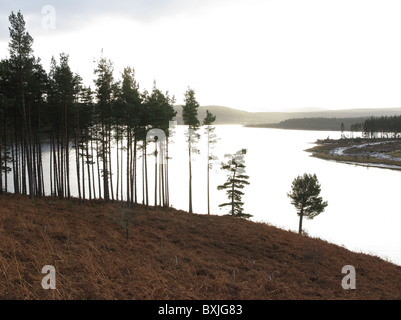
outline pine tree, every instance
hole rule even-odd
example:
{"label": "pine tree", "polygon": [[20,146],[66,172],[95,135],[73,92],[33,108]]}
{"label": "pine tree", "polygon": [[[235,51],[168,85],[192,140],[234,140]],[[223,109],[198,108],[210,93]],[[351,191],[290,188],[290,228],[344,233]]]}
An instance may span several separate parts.
{"label": "pine tree", "polygon": [[316,174],[311,175],[306,173],[302,176],[299,176],[293,180],[291,190],[292,191],[286,195],[291,199],[291,203],[296,207],[298,216],[300,217],[299,224],[299,234],[303,233],[302,232],[302,224],[303,216],[310,220],[312,219],[324,211],[325,207],[329,204],[319,196],[321,191],[321,187],[317,178]]}
{"label": "pine tree", "polygon": [[[8,133],[9,129],[9,124],[11,120],[9,116],[11,107],[10,106],[10,98],[8,97],[9,93],[10,82],[8,80],[7,60],[1,60],[0,63],[0,193],[6,192],[6,194],[8,190],[7,179],[8,173],[12,170],[9,164],[12,161],[11,154],[10,138]],[[3,173],[4,175],[4,186],[3,183]]]}
{"label": "pine tree", "polygon": [[103,57],[101,57],[97,64],[97,68],[94,71],[98,78],[94,80],[96,87],[97,110],[100,120],[100,137],[101,141],[100,145],[101,149],[100,152],[102,164],[103,189],[104,199],[106,202],[110,201],[110,191],[112,182],[109,162],[111,161],[110,149],[112,122],[113,86],[114,81],[113,74],[113,65],[111,61]]}
{"label": "pine tree", "polygon": [[[143,114],[142,105],[142,97],[139,91],[139,86],[135,79],[135,70],[130,67],[125,67],[122,76],[120,101],[123,112],[121,120],[125,128],[126,146],[125,148],[126,152],[126,188],[127,204],[137,203],[137,145],[142,133],[141,124],[142,112]],[[121,175],[121,184],[124,178]]]}
{"label": "pine tree", "polygon": [[69,154],[70,146],[70,141],[73,137],[73,127],[75,124],[73,121],[73,117],[77,115],[74,111],[75,96],[76,94],[75,90],[79,80],[72,72],[69,66],[69,56],[63,52],[60,56],[60,65],[55,67],[54,74],[54,80],[56,100],[56,105],[59,110],[59,136],[61,144],[61,148],[62,152],[61,157],[62,161],[60,169],[63,178],[61,182],[63,191],[61,196],[63,197],[67,196],[69,200],[71,196],[70,185],[70,152]]}
{"label": "pine tree", "polygon": [[224,184],[217,187],[218,190],[226,190],[226,193],[230,202],[225,203],[218,205],[220,207],[231,206],[231,215],[236,217],[245,218],[249,218],[253,216],[243,212],[243,206],[242,197],[244,194],[241,190],[246,186],[244,185],[249,185],[248,178],[249,180],[249,176],[245,175],[245,162],[244,157],[247,151],[246,149],[243,149],[232,155],[227,153],[224,157],[229,158],[228,162],[221,164],[221,169],[227,171],[228,171],[228,179]]}
{"label": "pine tree", "polygon": [[195,98],[195,93],[193,89],[188,88],[185,94],[185,103],[182,108],[182,115],[184,124],[188,126],[187,140],[188,144],[189,178],[189,213],[193,213],[192,202],[192,154],[198,152],[195,145],[199,138],[199,134],[195,132],[199,130],[200,124],[198,117],[198,112],[199,104]]}
{"label": "pine tree", "polygon": [[207,114],[204,120],[203,121],[203,125],[206,126],[205,129],[205,133],[207,137],[207,201],[208,213],[210,216],[210,169],[212,169],[212,162],[213,160],[217,160],[217,157],[212,154],[210,152],[213,146],[217,141],[216,136],[214,132],[216,127],[212,126],[212,125],[215,120],[216,120],[216,116],[212,114],[209,110],[206,110]]}
{"label": "pine tree", "polygon": [[[155,83],[151,94],[147,96],[146,103],[148,109],[151,113],[153,115],[150,128],[155,130],[153,131],[148,131],[147,135],[155,144],[155,149],[154,153],[155,159],[155,195],[154,200],[156,209],[157,203],[157,196],[159,193],[159,201],[158,205],[165,207],[166,205],[165,171],[167,140],[169,133],[169,122],[175,117],[176,113],[173,107],[174,97],[170,98],[168,92],[164,93],[157,89]],[[157,131],[160,134],[157,136]]]}
{"label": "pine tree", "polygon": [[30,114],[26,103],[28,90],[27,85],[33,71],[34,60],[32,47],[33,43],[33,39],[26,30],[24,18],[20,11],[16,15],[13,11],[9,17],[11,26],[9,29],[10,35],[9,50],[10,56],[8,66],[9,70],[15,90],[16,96],[16,105],[15,114],[16,126],[15,139],[21,138],[21,142],[20,149],[23,163],[20,162],[20,167],[22,167],[22,175],[21,179],[22,185],[22,192],[25,193],[25,167],[27,171],[28,177],[29,196],[32,198],[35,193],[34,188],[32,158],[31,149],[32,141]]}

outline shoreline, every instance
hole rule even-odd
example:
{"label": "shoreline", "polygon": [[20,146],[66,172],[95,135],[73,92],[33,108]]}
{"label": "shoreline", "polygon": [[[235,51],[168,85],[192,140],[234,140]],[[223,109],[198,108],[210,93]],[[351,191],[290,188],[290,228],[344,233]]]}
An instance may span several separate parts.
{"label": "shoreline", "polygon": [[377,139],[357,138],[335,139],[316,140],[314,147],[304,150],[307,152],[311,153],[311,156],[325,160],[330,160],[342,163],[377,168],[395,170],[401,170],[401,139]]}

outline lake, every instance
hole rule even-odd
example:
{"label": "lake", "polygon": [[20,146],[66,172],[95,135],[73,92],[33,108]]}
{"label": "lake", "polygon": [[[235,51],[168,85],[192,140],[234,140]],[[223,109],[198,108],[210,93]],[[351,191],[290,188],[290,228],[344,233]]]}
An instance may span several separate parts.
{"label": "lake", "polygon": [[[243,127],[239,125],[221,125],[216,127],[215,132],[219,139],[213,152],[220,159],[211,171],[210,191],[211,213],[219,215],[227,214],[229,209],[220,209],[217,205],[227,201],[225,191],[218,191],[217,186],[225,182],[227,173],[220,171],[220,162],[225,161],[224,154],[228,153],[232,154],[241,149],[246,148],[246,172],[250,177],[250,184],[244,188],[244,212],[252,214],[251,220],[270,224],[286,230],[297,232],[299,220],[294,207],[287,196],[294,178],[305,173],[316,173],[322,188],[321,196],[329,203],[327,209],[312,220],[303,219],[303,227],[309,235],[343,246],[353,251],[373,254],[401,266],[401,234],[399,230],[401,223],[401,199],[398,188],[398,183],[401,179],[401,172],[387,169],[371,168],[340,163],[313,158],[304,150],[310,148],[317,139],[330,138],[340,138],[340,132],[287,130]],[[170,196],[170,204],[177,209],[188,210],[188,153],[185,141],[185,127],[177,126],[173,141],[169,146],[169,154],[172,158],[169,162]],[[198,144],[201,153],[193,157],[193,211],[200,214],[207,214],[206,171],[206,139],[203,135]],[[149,155],[149,188],[150,204],[153,205],[153,158]],[[77,196],[74,177],[75,169],[75,154],[71,151],[71,188],[73,196]],[[138,200],[142,202],[141,183],[138,180]],[[141,169],[139,164],[138,175],[139,180]],[[44,166],[48,163],[45,155]],[[44,178],[48,182],[48,173]],[[9,179],[10,187],[13,182]],[[203,127],[199,132],[203,134]]]}
{"label": "lake", "polygon": [[[304,173],[316,173],[322,187],[321,196],[329,202],[326,210],[312,220],[304,220],[303,227],[310,236],[320,238],[343,246],[357,252],[363,252],[379,256],[401,266],[401,236],[399,229],[401,222],[401,199],[397,185],[401,177],[401,172],[387,169],[371,168],[323,160],[311,157],[310,153],[303,151],[311,147],[317,139],[332,138],[340,138],[341,132],[328,132],[270,129],[260,128],[247,128],[239,126],[217,126],[216,133],[220,140],[216,146],[215,152],[222,160],[225,153],[233,153],[242,148],[249,149],[246,157],[247,173],[250,177],[250,185],[245,187],[244,206],[245,212],[253,214],[252,220],[263,222],[288,230],[297,231],[299,220],[295,210],[286,194],[290,191],[292,181],[295,177]],[[206,154],[200,154],[196,166],[199,170],[194,175],[194,210],[202,213],[207,212],[206,201],[205,171],[206,166],[203,160]],[[173,159],[175,163],[172,172],[185,171],[175,177],[177,191],[182,190],[180,196],[172,198],[172,204],[183,209],[188,209],[186,192],[187,180],[185,151],[180,159]],[[218,209],[218,205],[226,200],[224,191],[217,191],[216,186],[224,182],[226,174],[215,172],[211,182],[212,213],[223,214],[228,212]],[[181,141],[174,146],[177,152],[181,149]]]}

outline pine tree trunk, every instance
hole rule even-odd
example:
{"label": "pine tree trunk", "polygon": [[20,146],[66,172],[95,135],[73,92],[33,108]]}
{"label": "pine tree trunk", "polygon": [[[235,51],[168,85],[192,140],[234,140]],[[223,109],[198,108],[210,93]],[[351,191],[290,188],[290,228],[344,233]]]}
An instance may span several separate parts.
{"label": "pine tree trunk", "polygon": [[165,186],[165,178],[164,171],[165,171],[164,167],[165,167],[164,163],[165,159],[164,148],[163,149],[163,154],[162,156],[160,172],[161,176],[161,183],[160,181],[161,187],[162,203],[163,207],[166,207],[166,203]]}
{"label": "pine tree trunk", "polygon": [[50,184],[50,195],[53,196],[53,183],[52,174],[53,176],[52,169],[53,171],[52,164],[52,143],[51,136],[49,136],[50,151],[49,154],[49,164],[50,172],[49,170]]}
{"label": "pine tree trunk", "polygon": [[37,107],[38,120],[36,123],[34,132],[35,134],[35,146],[36,168],[36,182],[37,186],[36,190],[36,194],[38,197],[42,197],[43,193],[44,187],[42,184],[42,178],[43,176],[41,172],[41,156],[42,152],[41,147],[40,132],[39,134],[40,128],[40,114],[41,116],[40,103]]}
{"label": "pine tree trunk", "polygon": [[131,131],[129,127],[127,130],[127,151],[126,149],[127,154],[126,173],[126,182],[127,186],[126,187],[127,205],[131,204],[130,203],[130,147],[131,135]]}
{"label": "pine tree trunk", "polygon": [[[30,137],[29,133],[31,128],[29,127],[30,123],[27,118],[25,102],[25,95],[24,91],[23,86],[22,67],[20,67],[20,89],[21,107],[21,111],[23,123],[23,144],[25,149],[26,157],[26,163],[28,174],[29,197],[33,199],[34,193],[32,170],[32,161],[30,151]],[[23,162],[23,166],[25,169],[25,162]]]}
{"label": "pine tree trunk", "polygon": [[[38,161],[37,165],[38,169],[38,183],[39,187],[38,194],[40,197],[45,195],[44,176],[43,168],[42,149],[42,143],[39,132],[37,132],[37,144],[38,142],[37,151],[37,155]],[[40,128],[40,116],[39,119],[39,123],[38,127]]]}
{"label": "pine tree trunk", "polygon": [[191,142],[189,142],[189,213],[193,213],[192,208],[192,176],[191,159]]}
{"label": "pine tree trunk", "polygon": [[12,137],[12,130],[10,130],[10,139],[11,153],[12,165],[13,175],[14,189],[14,193],[17,194],[19,193],[19,189],[17,175],[18,170],[17,165],[16,151],[14,154],[14,149],[16,142],[13,141]]}
{"label": "pine tree trunk", "polygon": [[59,176],[58,181],[59,179],[58,185],[59,189],[58,192],[58,196],[61,198],[65,197],[64,196],[64,178],[63,174],[64,170],[63,162],[64,164],[63,157],[64,152],[61,150],[60,149],[60,142],[58,136],[57,138],[57,154],[58,170]]}
{"label": "pine tree trunk", "polygon": [[120,169],[119,152],[119,129],[117,125],[116,147],[117,171],[116,191],[116,200],[119,201],[119,189]]}
{"label": "pine tree trunk", "polygon": [[68,118],[67,105],[65,105],[64,115],[65,121],[65,155],[66,175],[66,190],[68,199],[69,201],[71,197],[70,188],[70,174],[69,147],[69,143],[68,124]]}
{"label": "pine tree trunk", "polygon": [[109,127],[108,145],[108,152],[107,152],[109,160],[108,161],[109,167],[108,174],[110,178],[109,177],[109,181],[111,197],[112,202],[114,202],[114,192],[113,187],[112,170],[111,147],[112,142],[111,137],[111,130]]}
{"label": "pine tree trunk", "polygon": [[207,201],[208,211],[208,215],[210,215],[210,142],[209,131],[207,131],[208,133],[207,137],[208,141],[207,148]]}
{"label": "pine tree trunk", "polygon": [[168,139],[167,137],[166,144],[166,157],[165,174],[165,185],[166,185],[165,189],[166,197],[166,207],[169,207],[169,188],[168,171],[169,159],[168,146],[169,144]]}
{"label": "pine tree trunk", "polygon": [[90,173],[89,154],[89,144],[87,140],[85,144],[86,158],[87,172],[88,180],[89,198],[90,201],[92,198],[92,194],[91,177]]}
{"label": "pine tree trunk", "polygon": [[134,192],[134,202],[135,204],[139,203],[137,201],[137,139],[138,138],[134,137],[134,150],[133,157],[134,169],[133,167],[134,173],[134,186],[133,184]]}
{"label": "pine tree trunk", "polygon": [[[7,144],[6,127],[6,115],[4,115],[3,130],[3,143],[5,150],[4,169],[4,173],[5,179],[4,177],[5,184],[4,182],[5,187],[4,188],[4,192],[7,193],[7,172],[8,166],[7,168],[8,160]],[[1,171],[1,167],[0,169]]]}
{"label": "pine tree trunk", "polygon": [[[130,161],[130,171],[129,169],[130,175],[129,174],[130,179],[130,183],[131,187],[130,192],[130,203],[133,204],[134,204],[134,187],[135,189],[134,182],[134,164],[135,156],[133,156],[134,153],[132,149],[133,149],[132,143],[132,139],[131,137],[130,152],[131,156]],[[136,140],[135,138],[134,136],[134,140]]]}
{"label": "pine tree trunk", "polygon": [[[11,145],[12,159],[13,167],[13,171],[14,189],[14,193],[19,195],[20,191],[20,186],[18,176],[19,169],[18,164],[18,154],[17,149],[18,151],[17,132],[17,126],[18,126],[17,122],[16,113],[15,112],[15,117],[14,122],[15,120],[15,127],[13,131],[12,128],[11,120],[10,123],[11,131],[10,129]],[[13,132],[14,130],[14,140],[13,137]]]}
{"label": "pine tree trunk", "polygon": [[235,184],[235,180],[237,168],[236,167],[233,175],[232,184],[232,216],[235,216],[235,213],[234,208],[235,210],[234,203],[235,203],[234,200]]}
{"label": "pine tree trunk", "polygon": [[149,205],[149,198],[148,185],[148,181],[147,158],[147,144],[145,140],[144,142],[145,147],[144,150],[144,154],[145,172],[145,183],[146,201],[146,207],[150,206]]}
{"label": "pine tree trunk", "polygon": [[[94,167],[95,163],[94,158],[93,138],[92,137],[90,138],[91,144],[91,165],[92,169],[91,170],[92,174],[92,178],[93,194],[94,199],[96,199],[96,190],[95,175],[95,171]],[[100,193],[99,191],[99,195],[100,197]]]}
{"label": "pine tree trunk", "polygon": [[79,201],[80,206],[82,203],[81,187],[80,178],[80,173],[79,154],[79,148],[77,134],[75,136],[75,150],[76,162],[77,180],[78,193]]}
{"label": "pine tree trunk", "polygon": [[302,222],[304,213],[304,209],[302,206],[300,214],[299,227],[299,234],[302,234]]}
{"label": "pine tree trunk", "polygon": [[123,154],[124,156],[123,150],[124,152],[123,143],[123,138],[121,141],[120,158],[120,166],[121,170],[120,171],[120,183],[121,197],[121,201],[123,201],[123,196],[124,192],[123,185]]}
{"label": "pine tree trunk", "polygon": [[[159,207],[163,206],[162,205],[162,193],[163,177],[163,166],[159,159]],[[160,154],[162,153],[161,149],[159,150]]]}
{"label": "pine tree trunk", "polygon": [[144,152],[142,147],[142,203],[144,206],[145,202],[145,172],[144,170],[145,166],[144,159]]}
{"label": "pine tree trunk", "polygon": [[99,197],[101,200],[102,196],[101,183],[100,164],[100,160],[99,145],[99,141],[100,140],[96,139],[96,151],[97,165],[98,181]]}
{"label": "pine tree trunk", "polygon": [[[83,199],[86,199],[85,176],[85,162],[83,146],[82,147],[81,155],[82,171],[82,195]],[[90,178],[88,175],[88,180],[90,180]],[[78,149],[79,151],[79,146]]]}
{"label": "pine tree trunk", "polygon": [[154,208],[156,211],[157,203],[157,177],[158,173],[157,166],[158,163],[157,158],[157,152],[158,154],[157,147],[157,142],[155,142],[155,149],[154,153],[155,157],[155,186],[154,195]]}
{"label": "pine tree trunk", "polygon": [[[2,149],[2,142],[0,142],[0,194],[4,193],[3,192],[3,166]],[[6,168],[6,162],[4,165],[4,168]],[[6,152],[5,153],[6,155]]]}

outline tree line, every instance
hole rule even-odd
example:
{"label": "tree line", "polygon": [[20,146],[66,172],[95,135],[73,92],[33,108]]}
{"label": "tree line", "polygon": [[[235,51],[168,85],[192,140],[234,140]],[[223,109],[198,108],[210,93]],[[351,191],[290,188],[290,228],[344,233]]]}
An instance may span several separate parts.
{"label": "tree line", "polygon": [[[45,196],[45,185],[50,187],[50,195],[71,199],[71,184],[76,183],[79,200],[101,198],[107,201],[126,201],[129,205],[139,203],[138,190],[142,189],[142,204],[149,206],[149,191],[148,170],[154,170],[154,207],[169,207],[169,143],[174,130],[173,120],[177,114],[174,109],[175,97],[158,89],[155,82],[152,91],[141,91],[135,77],[135,70],[130,67],[124,68],[120,79],[115,79],[113,63],[101,54],[94,69],[94,88],[84,85],[80,75],[71,71],[68,53],[60,54],[58,61],[52,56],[49,73],[45,71],[39,58],[33,55],[33,39],[26,30],[23,14],[12,12],[9,17],[10,27],[9,57],[0,61],[0,192],[11,192],[37,197]],[[189,210],[192,214],[192,155],[199,152],[196,146],[199,137],[198,130],[204,125],[207,139],[207,191],[208,211],[210,215],[210,170],[216,158],[211,151],[217,140],[213,124],[217,117],[208,111],[202,123],[198,119],[198,103],[193,89],[187,88],[182,113],[184,123],[188,128],[187,134],[189,174]],[[251,215],[242,215],[242,204],[239,189],[243,187],[238,175],[231,176],[230,169],[227,178],[233,185],[226,193],[231,196],[232,215],[247,217]],[[154,169],[148,168],[148,155],[154,155]],[[13,191],[8,185],[9,174],[13,182]],[[222,164],[223,171],[229,169],[230,165]],[[48,169],[49,175],[45,177],[44,167]]]}
{"label": "tree line", "polygon": [[[0,60],[0,190],[8,191],[8,174],[12,175],[14,194],[28,194],[32,197],[45,195],[45,180],[43,166],[50,167],[50,194],[64,198],[71,198],[71,176],[74,169],[78,188],[79,199],[88,198],[102,198],[107,201],[123,199],[123,184],[127,202],[138,203],[138,189],[143,187],[143,203],[149,205],[149,192],[147,176],[147,155],[150,142],[155,144],[155,158],[166,160],[157,162],[155,175],[156,179],[155,194],[159,205],[169,206],[168,149],[170,134],[170,123],[176,115],[173,106],[175,98],[157,88],[155,82],[151,92],[140,91],[133,68],[127,66],[121,74],[121,79],[114,79],[113,63],[102,55],[96,62],[94,88],[84,85],[81,76],[71,71],[68,54],[61,53],[58,62],[53,56],[48,74],[44,69],[39,58],[33,55],[33,39],[26,30],[23,16],[20,12],[9,15],[10,27],[9,58]],[[149,131],[153,128],[159,128],[165,133],[163,137],[154,136],[149,139]],[[142,182],[138,177],[137,167],[141,157],[143,171]],[[46,147],[50,148],[47,163],[44,163],[43,150]],[[75,153],[76,167],[72,168],[70,162]],[[112,149],[115,153],[116,163],[112,163]],[[188,87],[188,92],[194,91]],[[110,179],[114,175],[117,179]]]}
{"label": "tree line", "polygon": [[381,137],[382,138],[399,138],[401,131],[401,116],[382,116],[380,117],[372,117],[365,120],[364,122],[355,124],[353,129],[356,131],[362,131],[364,137],[371,138]]}
{"label": "tree line", "polygon": [[[370,138],[380,137],[385,138],[398,138],[401,132],[401,116],[394,115],[396,116],[366,117],[332,118],[321,117],[301,118],[288,119],[277,123],[261,125],[248,125],[248,127],[259,127],[285,129],[300,130],[304,130],[341,131],[343,134],[346,130],[350,132],[352,137],[356,133],[360,133],[363,137]],[[341,135],[345,138],[345,134]]]}
{"label": "tree line", "polygon": [[[332,131],[341,131],[341,125],[345,126],[343,129],[347,131],[351,130],[352,125],[358,122],[363,122],[367,117],[358,117],[340,118],[318,117],[310,117],[308,118],[295,118],[284,120],[278,123],[269,124],[263,125],[254,125],[256,127],[276,128],[280,129],[301,130],[309,130]],[[248,125],[251,127],[253,125]]]}

